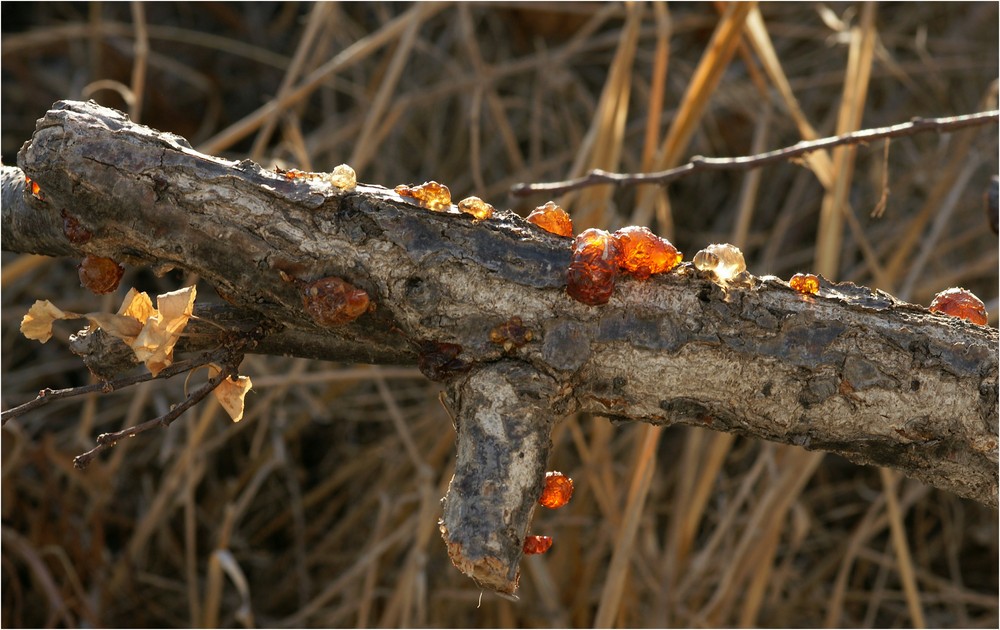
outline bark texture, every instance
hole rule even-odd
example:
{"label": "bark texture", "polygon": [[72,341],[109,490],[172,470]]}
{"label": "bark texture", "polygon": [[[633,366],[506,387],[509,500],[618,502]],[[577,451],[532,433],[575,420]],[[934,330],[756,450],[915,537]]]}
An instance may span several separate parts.
{"label": "bark texture", "polygon": [[544,485],[545,469],[551,444],[550,435],[554,419],[550,406],[558,393],[555,380],[522,362],[503,360],[477,369],[453,391],[458,439],[456,469],[445,500],[440,528],[453,563],[482,586],[512,596],[517,588],[519,576],[517,565],[531,518]]}
{"label": "bark texture", "polygon": [[[248,161],[232,162],[194,152],[184,139],[131,123],[124,114],[91,103],[59,102],[38,122],[36,133],[17,156],[20,170],[4,167],[2,229],[5,250],[60,256],[100,255],[126,264],[185,268],[214,285],[233,307],[213,308],[209,316],[244,328],[263,321],[274,331],[255,351],[343,361],[418,365],[431,377],[448,381],[457,416],[459,465],[445,506],[444,535],[457,565],[485,585],[512,593],[520,549],[541,483],[552,420],[580,410],[623,421],[690,424],[837,453],[857,463],[888,466],[940,488],[997,506],[997,330],[942,316],[863,287],[821,280],[820,295],[804,297],[775,277],[749,277],[725,291],[688,264],[646,281],[620,279],[609,304],[593,308],[570,299],[564,290],[571,240],[546,233],[506,210],[483,222],[457,211],[431,212],[381,186],[360,185],[346,192],[314,179],[290,180]],[[348,325],[332,327],[317,324],[303,305],[303,284],[333,275],[367,292],[375,308]],[[489,332],[518,316],[532,336],[524,346],[494,343]],[[68,216],[93,236],[71,242],[63,228]],[[24,173],[40,184],[44,202],[24,192]],[[475,567],[494,566],[486,578]]]}

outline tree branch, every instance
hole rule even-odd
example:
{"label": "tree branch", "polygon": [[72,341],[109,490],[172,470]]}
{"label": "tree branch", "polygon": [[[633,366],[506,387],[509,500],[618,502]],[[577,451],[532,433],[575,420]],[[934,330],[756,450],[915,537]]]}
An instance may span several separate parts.
{"label": "tree branch", "polygon": [[550,435],[554,420],[550,403],[559,396],[557,384],[551,377],[521,362],[505,360],[485,365],[457,383],[451,390],[452,403],[456,413],[457,453],[455,472],[445,499],[440,528],[453,563],[482,586],[506,595],[513,595],[518,585],[518,565],[531,518],[544,485],[545,469],[551,444]]}
{"label": "tree branch", "polygon": [[219,386],[224,380],[236,374],[239,364],[242,360],[242,355],[228,357],[219,373],[212,377],[202,386],[187,396],[185,400],[174,406],[167,412],[157,417],[134,426],[116,432],[100,434],[97,439],[97,445],[90,450],[74,458],[73,462],[75,467],[79,469],[86,469],[94,458],[100,453],[116,445],[121,439],[134,437],[139,434],[158,427],[167,427],[188,409],[198,403]]}
{"label": "tree branch", "polygon": [[[505,210],[482,222],[455,210],[430,212],[380,186],[360,185],[346,192],[316,179],[289,179],[246,161],[237,163],[199,154],[179,138],[131,123],[123,114],[89,103],[59,102],[44,117],[18,157],[21,169],[42,186],[45,202],[25,194],[20,170],[3,169],[3,248],[52,255],[101,255],[127,264],[183,267],[214,285],[231,303],[212,314],[231,327],[267,325],[255,352],[280,352],[339,361],[420,365],[426,374],[449,381],[457,410],[459,466],[445,507],[445,539],[464,545],[455,562],[465,569],[496,561],[490,586],[507,593],[521,554],[514,544],[526,531],[548,440],[519,438],[517,416],[537,417],[544,434],[551,419],[576,411],[661,425],[684,423],[840,454],[857,463],[889,466],[931,484],[990,505],[997,506],[997,330],[940,315],[856,285],[821,280],[820,294],[805,298],[776,277],[751,278],[724,291],[689,264],[646,281],[621,278],[607,306],[589,307],[568,297],[564,288],[571,241],[545,232]],[[303,287],[332,275],[366,291],[375,308],[349,324],[333,325],[312,319]],[[532,334],[524,345],[495,343],[489,333],[517,316]],[[475,533],[462,506],[503,505],[514,512],[500,517],[491,507]],[[65,212],[93,236],[84,242],[70,242],[62,230]],[[488,455],[497,460],[478,468],[470,464]]]}
{"label": "tree branch", "polygon": [[84,395],[89,393],[98,392],[109,393],[145,381],[170,378],[206,364],[219,360],[220,356],[216,354],[208,354],[196,359],[174,363],[163,370],[155,376],[148,372],[126,376],[111,380],[76,387],[54,390],[47,388],[40,391],[37,397],[28,402],[0,413],[0,419],[4,425],[10,420],[57,400]]}
{"label": "tree branch", "polygon": [[526,196],[541,192],[554,196],[575,190],[602,184],[626,185],[649,184],[665,185],[670,182],[701,171],[720,171],[727,170],[744,171],[781,161],[785,161],[815,151],[843,145],[865,144],[876,140],[904,137],[930,131],[939,133],[952,132],[967,127],[996,123],[1000,118],[1000,111],[992,110],[972,114],[949,117],[931,118],[915,118],[909,122],[881,128],[866,129],[810,141],[803,141],[791,146],[755,155],[730,158],[716,158],[695,156],[686,164],[662,171],[647,173],[616,173],[595,169],[581,177],[557,182],[537,183],[520,183],[511,187],[511,194],[515,196]]}

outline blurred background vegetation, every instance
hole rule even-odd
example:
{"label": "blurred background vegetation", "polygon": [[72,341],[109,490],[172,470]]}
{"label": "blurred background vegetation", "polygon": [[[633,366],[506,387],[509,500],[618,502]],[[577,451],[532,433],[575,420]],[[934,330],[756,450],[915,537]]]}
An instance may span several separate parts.
{"label": "blurred background vegetation", "polygon": [[[525,558],[518,603],[485,593],[451,567],[435,525],[453,465],[453,426],[431,385],[416,370],[249,356],[241,371],[255,380],[244,421],[233,425],[214,402],[203,403],[167,429],[120,444],[80,473],[71,458],[93,446],[95,435],[157,416],[184,398],[182,382],[147,383],[123,392],[61,401],[4,425],[2,444],[2,625],[12,626],[652,626],[998,627],[998,512],[889,473],[790,448],[689,427],[614,426],[602,417],[574,416],[557,425],[550,467],[573,476],[578,491],[567,508],[537,512],[531,531],[556,539],[549,554]],[[54,100],[93,98],[155,128],[180,134],[201,151],[273,165],[323,171],[347,161],[362,181],[390,186],[434,179],[450,186],[455,200],[471,194],[524,213],[548,198],[508,196],[514,183],[556,180],[594,168],[637,172],[682,163],[693,155],[740,156],[796,143],[812,128],[818,135],[997,108],[998,26],[997,3],[777,4],[773,5],[570,3],[401,4],[4,2],[2,6],[2,156],[8,165]],[[953,134],[929,134],[829,154],[827,180],[797,162],[752,171],[697,174],[671,184],[668,190],[593,188],[559,198],[581,229],[645,223],[689,256],[710,242],[736,242],[756,275],[814,271],[886,290],[921,305],[946,286],[963,285],[985,301],[996,326],[999,248],[982,200],[997,165],[997,128],[990,125]],[[129,286],[159,294],[198,279],[129,268],[117,294],[98,298],[79,288],[74,261],[2,254],[2,404],[6,410],[42,390],[85,384],[92,378],[66,347],[69,326],[43,347],[18,335],[18,322],[35,298],[78,312],[115,309]],[[401,418],[423,460],[407,459],[396,427]]]}

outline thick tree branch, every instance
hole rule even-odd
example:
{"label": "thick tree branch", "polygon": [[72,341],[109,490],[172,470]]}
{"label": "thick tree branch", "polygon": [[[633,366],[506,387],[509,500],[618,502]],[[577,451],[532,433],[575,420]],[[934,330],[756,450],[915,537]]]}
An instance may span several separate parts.
{"label": "thick tree branch", "polygon": [[[447,541],[465,546],[456,562],[466,567],[495,562],[498,590],[509,592],[520,552],[513,543],[526,532],[547,441],[516,428],[515,416],[554,418],[576,411],[656,424],[684,423],[837,453],[858,463],[890,466],[938,487],[995,506],[997,502],[997,330],[938,315],[865,288],[822,281],[818,296],[802,297],[777,278],[753,278],[724,292],[690,265],[645,281],[621,279],[608,305],[591,308],[568,297],[564,288],[571,241],[544,232],[506,210],[483,222],[456,211],[430,212],[381,187],[363,185],[346,192],[314,179],[291,180],[247,161],[236,163],[196,153],[182,139],[131,123],[123,114],[90,103],[60,102],[39,121],[35,134],[18,155],[20,168],[42,187],[44,203],[24,193],[22,172],[5,167],[3,174],[3,248],[13,251],[65,256],[102,255],[130,265],[178,266],[199,274],[232,303],[208,315],[230,331],[266,324],[271,333],[253,350],[353,362],[420,364],[426,373],[451,381],[459,432],[457,481],[467,493],[449,495],[444,522]],[[366,291],[376,308],[349,324],[329,327],[314,320],[303,304],[303,284],[334,275]],[[491,498],[514,511],[485,525],[501,537],[493,540],[455,525],[471,518],[459,508]],[[533,335],[524,346],[495,344],[489,332],[517,315]],[[494,440],[496,462],[477,471],[460,462],[480,458],[485,439]],[[68,214],[93,236],[71,244],[62,228]]]}

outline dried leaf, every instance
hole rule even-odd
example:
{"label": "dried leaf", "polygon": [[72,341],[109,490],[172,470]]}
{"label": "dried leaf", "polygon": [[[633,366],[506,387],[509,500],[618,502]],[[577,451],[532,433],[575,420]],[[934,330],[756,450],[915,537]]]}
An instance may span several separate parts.
{"label": "dried leaf", "polygon": [[[244,412],[244,400],[246,393],[253,387],[249,376],[239,376],[235,379],[229,377],[220,383],[217,388],[213,390],[213,394],[234,422],[238,422],[242,419]],[[214,364],[208,364],[209,377],[216,377],[221,370]]]}
{"label": "dried leaf", "polygon": [[37,300],[22,320],[21,331],[28,339],[36,339],[44,343],[51,338],[53,321],[57,319],[70,319],[85,318],[108,334],[121,339],[133,349],[138,360],[143,361],[154,376],[173,362],[173,348],[192,314],[196,291],[194,286],[157,296],[157,309],[146,293],[130,289],[117,314],[89,313],[84,315],[63,311],[47,300]]}
{"label": "dried leaf", "polygon": [[193,306],[196,295],[196,286],[192,286],[157,296],[157,308],[166,325],[179,325],[182,329],[186,324],[187,320],[193,312]]}
{"label": "dried leaf", "polygon": [[193,312],[193,306],[196,295],[195,287],[191,286],[180,290],[157,296],[157,307],[145,321],[142,329],[134,341],[129,344],[140,361],[144,362],[154,376],[166,367],[172,364],[174,347]]}
{"label": "dried leaf", "polygon": [[122,340],[127,344],[132,343],[141,331],[143,326],[141,322],[132,317],[122,315],[102,313],[89,313],[85,316],[91,323],[100,328],[106,333],[112,336]]}
{"label": "dried leaf", "polygon": [[147,319],[156,314],[156,310],[153,306],[150,297],[144,292],[138,292],[135,288],[131,288],[126,295],[120,308],[117,314],[131,317],[137,320],[140,324],[144,324]]}
{"label": "dried leaf", "polygon": [[247,392],[251,389],[252,385],[250,377],[246,376],[239,376],[235,380],[231,377],[224,380],[213,392],[214,395],[234,422],[238,422],[242,419],[244,412],[244,399]]}
{"label": "dried leaf", "polygon": [[47,300],[37,300],[21,320],[20,331],[26,338],[37,340],[44,344],[52,337],[52,326],[54,321],[58,319],[71,319],[80,317],[80,315],[63,311]]}

